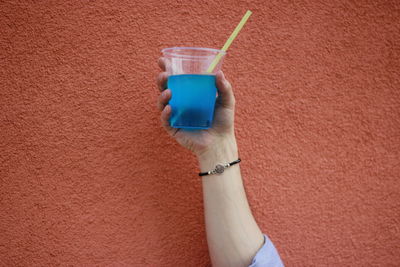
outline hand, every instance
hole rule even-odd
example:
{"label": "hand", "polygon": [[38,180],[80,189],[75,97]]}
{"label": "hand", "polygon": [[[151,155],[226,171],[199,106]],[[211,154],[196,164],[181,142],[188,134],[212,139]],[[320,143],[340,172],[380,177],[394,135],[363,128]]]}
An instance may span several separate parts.
{"label": "hand", "polygon": [[234,116],[235,100],[231,84],[226,80],[222,71],[218,72],[216,76],[216,84],[218,91],[218,96],[216,103],[213,123],[212,128],[203,130],[187,131],[183,129],[172,128],[168,121],[171,114],[171,107],[168,103],[172,96],[171,94],[171,90],[166,89],[167,75],[165,71],[165,61],[160,57],[159,65],[163,72],[160,73],[157,78],[157,84],[161,93],[158,100],[158,106],[161,111],[161,123],[169,134],[176,139],[179,144],[193,152],[198,156],[200,156],[208,151],[213,147],[217,147],[228,140],[235,142],[234,133]]}

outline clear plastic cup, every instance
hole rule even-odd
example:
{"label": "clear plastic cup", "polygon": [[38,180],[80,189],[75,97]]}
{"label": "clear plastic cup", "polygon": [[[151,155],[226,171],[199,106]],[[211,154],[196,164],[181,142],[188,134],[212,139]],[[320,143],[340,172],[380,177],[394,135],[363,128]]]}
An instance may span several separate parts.
{"label": "clear plastic cup", "polygon": [[[172,109],[170,120],[170,127],[188,129],[206,129],[212,126],[215,104],[217,93],[215,75],[221,68],[225,51],[208,48],[186,47],[174,47],[161,50],[166,62],[166,70],[168,77],[167,87],[172,91],[172,97],[169,103]],[[222,56],[221,59],[210,74],[207,70],[214,59],[220,52]]]}

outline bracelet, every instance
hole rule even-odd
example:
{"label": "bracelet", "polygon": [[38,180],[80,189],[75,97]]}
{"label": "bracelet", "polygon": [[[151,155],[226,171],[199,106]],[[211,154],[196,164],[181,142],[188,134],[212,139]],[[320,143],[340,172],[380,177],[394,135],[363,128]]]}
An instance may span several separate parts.
{"label": "bracelet", "polygon": [[199,176],[202,176],[216,174],[222,174],[226,168],[227,168],[240,162],[242,162],[241,161],[240,157],[239,159],[229,163],[221,164],[217,164],[213,170],[207,172],[199,173]]}

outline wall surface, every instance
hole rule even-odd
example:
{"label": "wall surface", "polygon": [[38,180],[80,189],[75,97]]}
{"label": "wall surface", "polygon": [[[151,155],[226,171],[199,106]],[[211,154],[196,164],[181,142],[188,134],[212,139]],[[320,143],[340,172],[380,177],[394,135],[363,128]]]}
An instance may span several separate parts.
{"label": "wall surface", "polygon": [[398,266],[400,257],[400,1],[157,1],[3,1],[0,8],[0,266],[210,266],[204,229],[201,188],[195,158],[169,138],[159,124],[159,114],[155,104],[158,94],[154,81],[161,48],[173,46],[221,47],[247,8],[254,14],[230,50],[224,65],[225,73],[234,86],[237,102],[236,128],[246,189],[255,216],[263,231],[271,237],[287,266]]}

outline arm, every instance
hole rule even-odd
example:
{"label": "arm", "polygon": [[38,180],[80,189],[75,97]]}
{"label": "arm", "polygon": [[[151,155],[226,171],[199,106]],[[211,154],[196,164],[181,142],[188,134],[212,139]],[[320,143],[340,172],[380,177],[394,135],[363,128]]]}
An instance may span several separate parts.
{"label": "arm", "polygon": [[[244,189],[240,172],[240,166],[237,164],[226,169],[223,174],[206,176],[202,178],[206,227],[208,245],[211,259],[214,266],[249,266],[256,253],[262,246],[264,242],[264,238],[257,224],[254,219],[248,204]],[[225,138],[217,145],[198,156],[201,171],[208,171],[214,168],[215,164],[221,162],[230,162],[238,158],[236,143],[234,136],[230,136]]]}
{"label": "arm", "polygon": [[[249,266],[253,258],[264,243],[264,237],[253,217],[247,201],[240,172],[239,163],[226,169],[224,173],[219,175],[211,175],[202,177],[207,238],[211,261],[215,267],[226,266]],[[165,88],[167,77],[165,70],[165,63],[161,58],[159,64],[163,72],[158,76],[157,83],[161,92],[158,103],[158,107],[161,111],[161,123],[169,134],[179,143],[190,150],[197,156],[201,171],[206,172],[214,168],[217,163],[226,163],[238,159],[238,154],[234,131],[234,111],[235,101],[231,85],[225,78],[222,72],[218,73],[216,77],[218,92],[214,117],[213,127],[207,130],[187,131],[170,127],[168,120],[171,113],[171,107],[167,104],[171,97],[171,91]]]}

